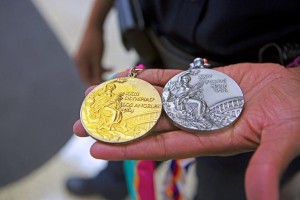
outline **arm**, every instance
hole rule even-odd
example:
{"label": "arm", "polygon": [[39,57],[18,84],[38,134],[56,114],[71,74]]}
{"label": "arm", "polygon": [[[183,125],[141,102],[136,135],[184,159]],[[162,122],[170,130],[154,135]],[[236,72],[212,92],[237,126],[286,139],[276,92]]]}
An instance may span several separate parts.
{"label": "arm", "polygon": [[97,84],[103,81],[101,75],[106,71],[101,64],[102,57],[104,48],[103,35],[103,25],[106,17],[114,2],[113,0],[95,0],[94,4],[91,10],[90,17],[89,17],[85,32],[82,39],[79,49],[75,56],[75,63],[76,61],[78,71],[83,82],[84,82],[90,85]]}
{"label": "arm", "polygon": [[111,8],[114,2],[114,0],[95,0],[94,4],[92,8],[88,24],[88,27],[96,27],[102,30],[103,24],[107,15],[107,14]]}

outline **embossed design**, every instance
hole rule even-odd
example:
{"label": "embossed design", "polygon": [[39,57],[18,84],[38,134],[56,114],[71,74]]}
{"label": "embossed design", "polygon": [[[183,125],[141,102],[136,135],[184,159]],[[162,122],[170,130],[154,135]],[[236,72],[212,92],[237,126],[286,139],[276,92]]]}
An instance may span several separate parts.
{"label": "embossed design", "polygon": [[87,96],[83,102],[81,110],[81,120],[88,133],[93,137],[101,141],[112,143],[118,143],[130,141],[138,138],[146,134],[156,123],[161,113],[161,108],[162,108],[160,96],[153,86],[142,80],[135,78],[127,77],[125,78],[121,78],[106,82],[98,86]]}
{"label": "embossed design", "polygon": [[228,126],[230,124],[235,121],[242,111],[244,103],[244,101],[243,97],[237,97],[235,98],[227,99],[214,105],[209,108],[209,112],[206,114],[206,118],[213,122],[214,126],[215,124],[215,129],[217,129],[220,127]]}
{"label": "embossed design", "polygon": [[[193,120],[204,126],[211,126],[211,124],[205,120],[203,116],[208,110],[207,103],[203,99],[203,86],[204,82],[199,81],[196,85],[190,85],[189,83],[191,80],[190,72],[186,72],[179,75],[177,81],[170,82],[168,86],[169,87],[166,98],[168,102],[171,102],[172,106],[168,105],[173,108],[171,108],[172,113],[176,113],[176,118],[179,119]],[[206,121],[206,125],[204,124]]]}
{"label": "embossed design", "polygon": [[231,78],[224,74],[214,70],[199,68],[195,69],[191,69],[181,73],[172,78],[166,85],[163,92],[162,97],[163,106],[166,113],[169,117],[178,127],[188,131],[195,132],[221,129],[231,124],[239,117],[244,105],[243,95],[239,87]]}

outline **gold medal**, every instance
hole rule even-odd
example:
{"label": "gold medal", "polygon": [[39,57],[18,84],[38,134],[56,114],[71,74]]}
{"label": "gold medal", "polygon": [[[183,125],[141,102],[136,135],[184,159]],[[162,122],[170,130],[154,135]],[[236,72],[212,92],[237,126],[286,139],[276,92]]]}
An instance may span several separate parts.
{"label": "gold medal", "polygon": [[161,115],[162,105],[160,96],[156,89],[149,83],[134,77],[138,74],[135,67],[130,72],[129,77],[117,78],[103,83],[97,86],[87,95],[82,104],[80,116],[83,126],[90,136],[100,141],[110,143],[119,143],[128,142],[140,138],[149,132],[154,126]]}

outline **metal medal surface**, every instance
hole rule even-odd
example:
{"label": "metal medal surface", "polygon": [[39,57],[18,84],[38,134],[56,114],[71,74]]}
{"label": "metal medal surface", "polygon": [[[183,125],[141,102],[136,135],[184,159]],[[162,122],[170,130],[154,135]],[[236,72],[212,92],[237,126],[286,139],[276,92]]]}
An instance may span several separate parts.
{"label": "metal medal surface", "polygon": [[171,78],[164,88],[162,98],[163,107],[168,117],[173,121],[175,125],[184,130],[195,133],[216,130],[224,128],[230,125],[236,121],[240,115],[242,111],[244,103],[243,93],[237,83],[231,78],[225,74],[214,70],[202,68],[195,68],[183,72]]}
{"label": "metal medal surface", "polygon": [[114,144],[132,141],[143,136],[151,130],[161,115],[162,105],[160,96],[156,89],[149,83],[140,79],[131,77],[126,77],[122,78],[117,78],[103,83],[99,85],[90,92],[83,101],[80,113],[81,121],[86,131],[94,138],[101,141]]}

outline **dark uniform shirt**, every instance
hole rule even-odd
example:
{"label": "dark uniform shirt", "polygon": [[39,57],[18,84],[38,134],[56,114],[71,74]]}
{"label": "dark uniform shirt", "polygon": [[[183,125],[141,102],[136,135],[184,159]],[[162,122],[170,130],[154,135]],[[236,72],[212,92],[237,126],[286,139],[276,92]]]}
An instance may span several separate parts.
{"label": "dark uniform shirt", "polygon": [[300,40],[300,17],[299,13],[300,7],[300,0],[195,0],[142,0],[143,7],[146,21],[153,30],[158,34],[165,37],[176,46],[190,54],[196,56],[202,55],[210,59],[226,63],[246,62],[256,62],[258,58],[258,51],[262,46],[271,42],[284,43],[298,41]]}

